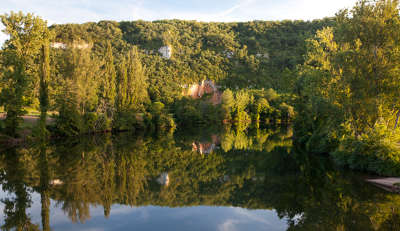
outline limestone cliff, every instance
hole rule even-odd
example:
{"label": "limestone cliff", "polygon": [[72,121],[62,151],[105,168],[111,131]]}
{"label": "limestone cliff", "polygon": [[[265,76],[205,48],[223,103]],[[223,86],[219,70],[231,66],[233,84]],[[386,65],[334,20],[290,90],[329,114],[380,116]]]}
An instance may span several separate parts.
{"label": "limestone cliff", "polygon": [[51,47],[57,49],[65,49],[69,48],[84,49],[88,49],[92,47],[92,45],[88,43],[84,42],[75,42],[71,44],[68,44],[60,42],[54,42],[50,44]]}
{"label": "limestone cliff", "polygon": [[212,135],[211,138],[212,138],[212,142],[202,142],[194,141],[192,144],[192,151],[194,151],[200,153],[201,155],[208,154],[212,153],[220,144],[220,140],[218,136],[216,135]]}
{"label": "limestone cliff", "polygon": [[172,47],[170,46],[165,46],[161,47],[158,51],[162,56],[162,57],[166,59],[170,59],[172,55]]}
{"label": "limestone cliff", "polygon": [[186,88],[188,89],[183,92],[183,95],[188,96],[189,96],[194,99],[198,99],[203,97],[204,94],[212,94],[211,101],[214,105],[222,103],[221,102],[221,93],[218,89],[218,88],[214,83],[213,81],[209,80],[204,80],[200,83],[198,83],[190,85]]}

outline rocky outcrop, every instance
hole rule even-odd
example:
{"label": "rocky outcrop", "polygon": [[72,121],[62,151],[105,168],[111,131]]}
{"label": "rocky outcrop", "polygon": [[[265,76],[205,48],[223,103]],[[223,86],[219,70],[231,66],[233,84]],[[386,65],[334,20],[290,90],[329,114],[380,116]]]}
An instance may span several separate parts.
{"label": "rocky outcrop", "polygon": [[64,184],[64,182],[59,179],[55,179],[50,181],[50,185],[55,185],[53,186],[60,185]]}
{"label": "rocky outcrop", "polygon": [[168,186],[169,184],[169,176],[167,172],[162,173],[157,179],[156,179],[159,184],[164,186]]}
{"label": "rocky outcrop", "polygon": [[65,43],[57,42],[53,42],[55,43],[51,43],[50,46],[51,47],[55,49],[65,49],[70,48],[83,49],[87,49],[91,48],[91,45],[89,43],[81,42],[75,42],[70,45],[69,45]]}
{"label": "rocky outcrop", "polygon": [[259,58],[269,59],[270,57],[268,53],[258,53],[257,52],[256,57]]}
{"label": "rocky outcrop", "polygon": [[66,49],[67,47],[67,45],[63,43],[57,42],[53,43],[52,43],[49,45],[53,48],[58,49]]}
{"label": "rocky outcrop", "polygon": [[164,46],[160,48],[159,48],[158,52],[162,55],[162,57],[166,59],[170,59],[172,56],[172,47],[170,46]]}
{"label": "rocky outcrop", "polygon": [[193,142],[192,145],[192,151],[194,151],[198,152],[203,155],[204,154],[208,154],[212,153],[216,146],[214,143],[205,143]]}
{"label": "rocky outcrop", "polygon": [[82,49],[86,49],[91,48],[90,44],[86,43],[78,43],[71,45],[74,47],[72,48]]}
{"label": "rocky outcrop", "polygon": [[183,86],[183,88],[187,88],[182,95],[189,96],[194,99],[198,99],[203,97],[204,94],[212,94],[211,101],[214,105],[222,103],[221,102],[221,93],[218,89],[218,88],[214,83],[213,81],[209,80],[204,80],[200,83],[194,84],[188,86]]}
{"label": "rocky outcrop", "polygon": [[220,140],[218,136],[216,135],[212,135],[212,142],[200,142],[194,141],[192,144],[192,151],[198,152],[199,153],[203,155],[204,154],[209,154],[213,152],[218,146],[220,144]]}
{"label": "rocky outcrop", "polygon": [[234,57],[234,53],[231,51],[224,51],[223,54],[229,59],[233,58]]}

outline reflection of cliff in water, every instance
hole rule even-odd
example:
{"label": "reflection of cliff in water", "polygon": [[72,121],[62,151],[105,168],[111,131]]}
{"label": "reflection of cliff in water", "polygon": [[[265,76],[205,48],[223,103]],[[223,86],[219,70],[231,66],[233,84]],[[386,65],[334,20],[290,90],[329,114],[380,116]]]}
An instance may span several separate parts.
{"label": "reflection of cliff in water", "polygon": [[209,154],[213,152],[220,144],[220,139],[218,135],[213,134],[212,136],[211,134],[211,141],[202,142],[198,141],[193,141],[192,146],[192,150],[201,154]]}
{"label": "reflection of cliff in water", "polygon": [[132,206],[143,206],[152,205],[174,207],[206,205],[211,206],[233,206],[254,209],[276,210],[279,216],[287,220],[291,230],[364,230],[366,226],[373,230],[387,230],[398,222],[400,199],[398,195],[388,194],[364,183],[357,177],[334,169],[326,158],[291,152],[289,134],[281,131],[256,131],[253,136],[244,137],[244,133],[230,131],[215,138],[209,136],[209,142],[222,146],[209,155],[201,155],[192,151],[191,144],[196,140],[205,139],[187,136],[185,140],[164,137],[155,140],[147,136],[134,138],[123,135],[115,137],[93,137],[89,139],[54,145],[15,149],[1,155],[0,163],[2,188],[11,194],[1,200],[6,202],[4,227],[26,227],[31,224],[27,210],[32,203],[30,193],[35,192],[41,195],[43,229],[48,229],[50,199],[56,202],[73,222],[90,219],[90,206],[103,206],[105,216],[109,216],[112,204],[120,204]]}

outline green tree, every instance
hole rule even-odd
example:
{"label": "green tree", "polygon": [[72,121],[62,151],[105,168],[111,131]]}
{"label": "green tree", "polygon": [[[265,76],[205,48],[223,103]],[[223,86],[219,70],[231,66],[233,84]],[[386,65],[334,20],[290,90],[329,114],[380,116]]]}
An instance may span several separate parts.
{"label": "green tree", "polygon": [[104,60],[104,70],[102,81],[101,89],[100,89],[103,102],[103,109],[106,114],[108,118],[112,118],[113,113],[115,105],[116,89],[116,72],[114,62],[113,49],[110,42],[107,42],[107,46],[105,55]]}
{"label": "green tree", "polygon": [[2,31],[11,37],[6,41],[1,55],[2,65],[1,64],[3,74],[1,80],[3,87],[1,92],[0,103],[8,114],[5,120],[5,133],[11,136],[16,136],[18,127],[22,121],[22,117],[26,112],[23,108],[31,104],[33,95],[33,91],[39,70],[38,63],[38,58],[44,45],[43,41],[48,40],[48,31],[46,23],[42,19],[31,14],[24,15],[22,12],[16,13],[12,12],[9,14],[5,14],[1,16],[2,23],[6,28]]}
{"label": "green tree", "polygon": [[318,92],[332,103],[341,105],[354,133],[359,135],[369,129],[373,129],[377,124],[383,121],[387,125],[396,126],[394,115],[400,115],[398,102],[400,83],[400,71],[398,67],[400,63],[400,33],[399,2],[395,0],[381,0],[374,2],[360,0],[352,10],[343,10],[337,14],[337,26],[333,28],[327,28],[318,32],[316,40],[312,40],[308,63],[319,75],[311,82],[317,81]]}
{"label": "green tree", "polygon": [[140,55],[136,46],[134,46],[129,52],[127,58],[127,85],[126,89],[127,93],[127,102],[131,108],[136,109],[141,108],[143,104],[147,102],[149,98],[148,93],[148,87],[146,71],[145,67],[142,65]]}
{"label": "green tree", "polygon": [[255,118],[256,128],[259,128],[260,126],[260,122],[262,112],[263,113],[265,114],[269,108],[270,106],[268,102],[265,98],[259,98],[256,103],[256,114]]}
{"label": "green tree", "polygon": [[99,60],[92,54],[90,50],[74,49],[71,55],[72,72],[70,77],[74,82],[76,89],[75,93],[77,98],[80,113],[84,115],[90,112],[95,112],[98,101],[98,97],[97,95],[99,84],[98,76],[100,72]]}
{"label": "green tree", "polygon": [[120,112],[129,107],[128,88],[128,82],[127,69],[126,60],[127,59],[123,58],[120,65],[119,66],[119,70],[117,78],[117,84],[116,91],[117,89],[116,108],[117,112]]}
{"label": "green tree", "polygon": [[49,100],[49,93],[50,69],[50,46],[49,42],[50,34],[48,29],[43,32],[45,33],[41,50],[41,63],[39,87],[39,91],[40,113],[41,111],[39,123],[40,135],[41,137],[45,137],[47,133],[46,127],[47,113],[50,105]]}
{"label": "green tree", "polygon": [[229,88],[222,93],[221,99],[222,99],[221,105],[224,112],[224,118],[230,120],[231,118],[231,114],[233,110],[233,108],[235,104],[234,96],[231,90]]}
{"label": "green tree", "polygon": [[104,129],[97,117],[98,93],[100,67],[101,63],[88,49],[75,49],[64,50],[58,59],[59,65],[59,72],[56,79],[54,80],[55,84],[56,99],[55,108],[59,111],[56,121],[56,125],[59,132],[65,135],[76,135],[83,132],[91,132],[98,129]]}
{"label": "green tree", "polygon": [[237,129],[237,131],[242,131],[246,129],[249,125],[251,121],[250,117],[245,110],[248,106],[251,101],[251,98],[247,91],[241,90],[243,91],[236,92],[235,97],[235,121]]}

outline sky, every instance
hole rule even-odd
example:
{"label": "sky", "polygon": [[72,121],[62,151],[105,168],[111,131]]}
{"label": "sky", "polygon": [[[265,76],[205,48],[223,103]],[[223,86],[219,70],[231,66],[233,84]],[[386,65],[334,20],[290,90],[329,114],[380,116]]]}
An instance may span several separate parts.
{"label": "sky", "polygon": [[[121,21],[136,20],[140,19],[149,21],[161,19],[181,19],[203,21],[217,21],[228,22],[237,21],[298,19],[309,20],[332,16],[341,9],[351,7],[355,4],[356,0],[1,0],[0,7],[0,14],[8,13],[11,11],[21,11],[25,13],[33,13],[48,21],[49,25],[53,24],[68,23],[81,23],[91,21],[110,20]],[[5,34],[0,32],[0,45],[7,38]],[[1,25],[0,29],[4,29]]]}

